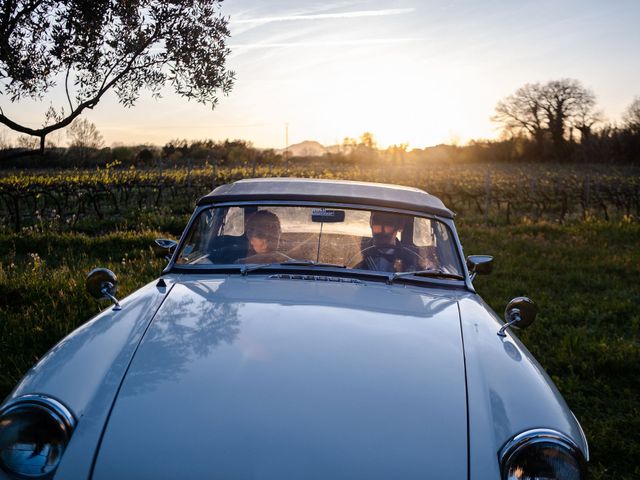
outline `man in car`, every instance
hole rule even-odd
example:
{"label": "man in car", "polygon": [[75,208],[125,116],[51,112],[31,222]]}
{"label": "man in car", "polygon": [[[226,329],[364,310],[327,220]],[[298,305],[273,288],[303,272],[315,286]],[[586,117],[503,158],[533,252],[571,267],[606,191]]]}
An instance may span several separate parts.
{"label": "man in car", "polygon": [[375,211],[371,213],[370,223],[372,238],[367,240],[361,252],[364,259],[354,268],[390,272],[409,271],[423,268],[420,257],[416,252],[401,244],[397,237],[404,227],[405,217],[398,214]]}

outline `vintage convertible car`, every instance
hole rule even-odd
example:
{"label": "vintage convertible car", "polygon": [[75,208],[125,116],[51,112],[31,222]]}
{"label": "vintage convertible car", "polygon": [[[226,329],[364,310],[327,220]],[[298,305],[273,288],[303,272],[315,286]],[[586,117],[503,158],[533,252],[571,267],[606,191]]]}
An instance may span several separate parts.
{"label": "vintage convertible car", "polygon": [[300,179],[242,180],[219,187],[201,199],[179,242],[157,241],[172,257],[159,278],[118,302],[115,274],[100,268],[90,272],[86,285],[95,296],[110,298],[113,304],[60,342],[33,367],[0,408],[0,467],[4,478],[117,479],[404,479],[585,479],[588,445],[580,425],[545,372],[510,330],[532,323],[537,308],[524,296],[509,302],[504,324],[474,291],[473,278],[491,270],[491,256],[463,256],[451,213],[440,200],[418,189],[370,183]]}

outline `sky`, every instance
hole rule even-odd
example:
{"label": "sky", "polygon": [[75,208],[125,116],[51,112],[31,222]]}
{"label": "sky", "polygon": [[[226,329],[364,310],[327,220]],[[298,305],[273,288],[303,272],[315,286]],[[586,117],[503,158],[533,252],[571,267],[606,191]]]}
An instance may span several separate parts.
{"label": "sky", "polygon": [[[413,149],[452,141],[462,145],[471,139],[497,138],[500,128],[490,120],[497,102],[526,83],[573,77],[595,93],[599,108],[611,122],[619,121],[625,109],[640,92],[640,1],[634,0],[517,0],[478,0],[474,1],[398,0],[377,1],[225,0],[220,11],[230,17],[229,68],[237,73],[233,92],[221,98],[215,109],[182,99],[167,88],[158,101],[143,93],[133,109],[123,108],[112,93],[84,116],[97,125],[107,145],[144,143],[162,145],[172,139],[245,139],[258,147],[284,148],[287,129],[289,145],[311,139],[326,145],[341,143],[345,137],[359,137],[365,130],[373,133],[381,147],[407,142]],[[40,104],[29,102],[12,103],[0,96],[0,105],[8,116],[37,128],[49,103],[64,105],[63,92],[57,91]],[[64,142],[64,134],[60,134],[57,141]]]}

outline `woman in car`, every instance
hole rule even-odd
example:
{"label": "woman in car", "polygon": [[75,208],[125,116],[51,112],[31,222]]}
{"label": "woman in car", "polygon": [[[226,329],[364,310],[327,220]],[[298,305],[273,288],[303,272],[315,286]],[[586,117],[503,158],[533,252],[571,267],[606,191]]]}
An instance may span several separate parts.
{"label": "woman in car", "polygon": [[279,219],[273,212],[266,210],[260,210],[251,214],[247,219],[245,225],[245,234],[248,240],[249,246],[248,257],[239,260],[239,263],[269,263],[282,262],[292,259],[278,250],[281,232],[281,227]]}

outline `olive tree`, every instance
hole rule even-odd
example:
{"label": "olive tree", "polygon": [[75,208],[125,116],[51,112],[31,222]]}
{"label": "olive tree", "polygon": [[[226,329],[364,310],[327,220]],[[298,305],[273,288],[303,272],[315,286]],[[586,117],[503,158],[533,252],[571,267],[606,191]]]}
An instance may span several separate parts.
{"label": "olive tree", "polygon": [[[0,0],[0,122],[15,131],[39,138],[41,153],[44,149],[47,134],[67,126],[85,110],[94,108],[108,91],[113,91],[123,106],[133,106],[143,89],[148,90],[157,98],[163,86],[170,84],[179,95],[215,107],[220,94],[227,94],[233,86],[234,75],[225,65],[229,50],[225,43],[229,36],[228,19],[220,13],[221,0]],[[7,105],[25,99],[41,99],[56,88],[63,92],[64,104],[50,107],[40,128],[16,122],[7,111]]]}

